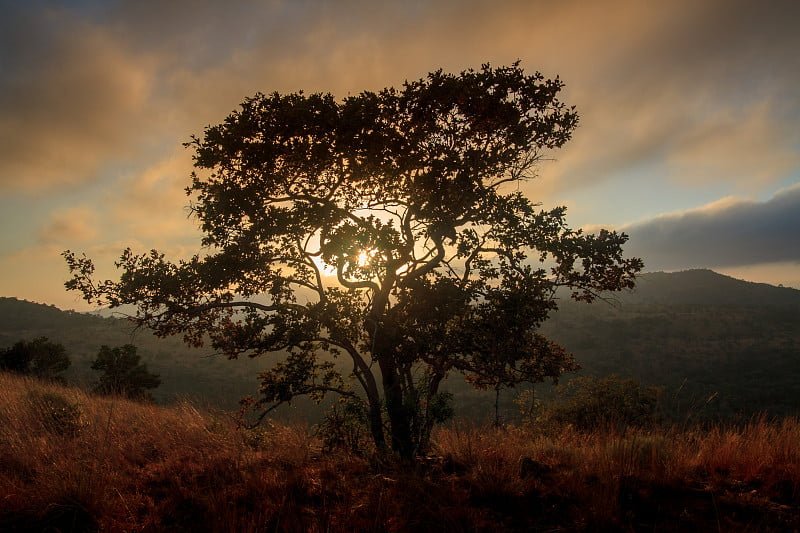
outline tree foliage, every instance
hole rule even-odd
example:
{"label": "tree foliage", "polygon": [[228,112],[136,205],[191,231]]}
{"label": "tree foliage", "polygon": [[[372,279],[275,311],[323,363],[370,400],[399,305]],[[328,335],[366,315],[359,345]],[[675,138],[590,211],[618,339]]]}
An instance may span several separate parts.
{"label": "tree foliage", "polygon": [[629,427],[652,427],[656,422],[660,389],[653,387],[642,387],[635,379],[623,379],[616,375],[599,378],[587,376],[574,378],[563,385],[559,385],[557,391],[561,400],[548,406],[542,414],[541,418],[543,423],[561,425],[570,424],[580,430],[593,431],[599,429],[615,429],[619,430]]}
{"label": "tree foliage", "polygon": [[[565,144],[577,124],[577,113],[556,98],[563,84],[537,73],[527,76],[517,62],[511,67],[471,69],[456,75],[438,72],[395,88],[336,99],[329,94],[258,94],[248,99],[220,125],[211,126],[188,144],[196,153],[191,185],[187,188],[207,253],[173,263],[156,251],[138,255],[127,249],[116,265],[123,270],[119,281],[94,282],[91,259],[64,252],[73,276],[66,287],[81,291],[87,300],[112,305],[137,304],[135,320],[162,335],[182,334],[188,343],[200,345],[208,338],[214,348],[232,358],[285,350],[286,358],[261,375],[260,396],[250,402],[265,413],[299,395],[319,396],[332,392],[365,401],[372,438],[380,449],[387,446],[382,408],[387,414],[391,447],[406,458],[421,450],[438,415],[430,409],[438,404],[439,385],[449,373],[461,373],[481,389],[555,378],[577,367],[569,354],[536,331],[556,305],[555,289],[569,286],[573,298],[590,302],[601,292],[631,287],[642,261],[623,258],[621,247],[628,237],[610,231],[588,234],[567,227],[564,207],[544,210],[520,193],[519,184],[533,177],[536,163],[545,152]],[[331,360],[342,357],[352,365],[351,379],[341,374]]]}
{"label": "tree foliage", "polygon": [[94,387],[95,393],[110,395],[118,395],[137,400],[152,400],[148,390],[158,387],[161,383],[159,376],[148,371],[147,366],[140,363],[140,358],[135,345],[128,344],[112,348],[102,345],[97,357],[90,367],[94,370],[102,373]]}
{"label": "tree foliage", "polygon": [[62,374],[70,367],[71,362],[63,345],[49,341],[48,337],[39,337],[30,341],[22,340],[0,352],[0,369],[22,374],[33,375],[40,379],[61,382],[66,382]]}

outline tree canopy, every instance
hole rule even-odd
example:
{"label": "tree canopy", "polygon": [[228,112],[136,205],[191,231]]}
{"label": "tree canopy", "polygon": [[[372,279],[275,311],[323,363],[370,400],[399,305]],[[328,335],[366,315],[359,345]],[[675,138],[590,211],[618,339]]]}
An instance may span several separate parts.
{"label": "tree canopy", "polygon": [[[218,125],[210,126],[186,145],[194,149],[196,171],[186,192],[192,197],[191,209],[203,232],[204,253],[174,263],[157,251],[138,255],[126,249],[117,264],[122,271],[119,281],[94,281],[91,259],[64,252],[73,277],[65,284],[93,303],[137,305],[136,321],[162,335],[182,334],[187,342],[200,345],[208,338],[215,349],[232,358],[285,350],[286,357],[261,376],[260,396],[250,402],[265,413],[299,395],[321,396],[331,391],[366,402],[372,437],[379,449],[387,446],[384,410],[392,448],[404,457],[422,451],[436,417],[430,406],[440,405],[439,385],[448,374],[461,373],[477,387],[499,387],[556,378],[577,367],[570,355],[536,331],[557,304],[556,289],[567,286],[573,299],[592,301],[601,293],[631,287],[642,262],[621,254],[627,236],[610,231],[588,234],[567,227],[564,207],[542,209],[519,191],[519,183],[534,178],[536,164],[546,151],[563,146],[578,123],[577,113],[557,98],[563,84],[537,73],[527,76],[517,62],[509,67],[471,69],[456,75],[438,71],[403,86],[336,99],[329,94],[255,94]],[[352,373],[344,377],[332,361],[343,358],[351,363]]]}
{"label": "tree canopy", "polygon": [[659,398],[661,390],[655,387],[643,387],[637,380],[616,375],[611,375],[602,378],[587,376],[576,377],[558,386],[557,391],[560,401],[548,405],[541,414],[540,420],[545,426],[554,424],[561,425],[569,424],[581,431],[595,431],[599,429],[621,431],[628,427],[649,427],[655,425],[658,419]]}
{"label": "tree canopy", "polygon": [[94,370],[102,373],[94,387],[94,392],[101,394],[118,395],[138,400],[152,400],[148,390],[158,387],[161,383],[159,376],[148,371],[147,366],[141,363],[136,346],[129,344],[112,348],[102,345],[97,357],[90,367]]}
{"label": "tree canopy", "polygon": [[39,337],[30,341],[22,340],[0,352],[0,369],[22,374],[29,374],[48,381],[66,382],[62,374],[70,367],[71,362],[63,345],[49,341],[48,337]]}

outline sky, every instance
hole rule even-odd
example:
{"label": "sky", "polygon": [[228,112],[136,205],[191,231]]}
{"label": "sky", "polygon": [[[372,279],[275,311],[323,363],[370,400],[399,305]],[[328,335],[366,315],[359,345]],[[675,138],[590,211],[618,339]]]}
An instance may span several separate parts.
{"label": "sky", "polygon": [[629,233],[626,253],[644,258],[647,271],[709,268],[738,278],[800,288],[800,34],[800,2],[732,0],[558,0],[440,0],[366,1],[262,0],[221,2],[214,0],[116,0],[0,1],[0,294],[78,310],[90,309],[79,296],[62,288],[69,275],[60,253],[67,248],[95,259],[98,277],[115,277],[113,263],[125,246],[141,252],[155,248],[176,259],[198,252],[200,235],[185,206],[193,153],[182,144],[224,118],[255,92],[329,92],[337,97],[404,84],[439,68],[455,73],[487,63],[498,67],[520,60],[522,68],[564,81],[563,101],[577,108],[581,121],[571,141],[541,164],[537,178],[523,185],[528,196],[545,207],[566,206],[569,225],[594,230],[604,227]]}

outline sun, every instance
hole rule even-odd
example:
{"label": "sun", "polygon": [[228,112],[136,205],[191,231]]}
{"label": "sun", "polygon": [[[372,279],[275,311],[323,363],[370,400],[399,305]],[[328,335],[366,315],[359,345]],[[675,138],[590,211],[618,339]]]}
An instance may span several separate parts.
{"label": "sun", "polygon": [[[344,256],[344,261],[354,267],[362,270],[369,269],[374,259],[378,255],[378,250],[374,249],[363,249],[354,254],[349,254]],[[321,275],[328,277],[335,277],[337,274],[337,265],[326,263],[319,255],[311,257],[315,264]]]}
{"label": "sun", "polygon": [[376,250],[363,250],[359,252],[356,261],[356,263],[359,268],[363,268],[367,267],[372,259],[376,255]]}

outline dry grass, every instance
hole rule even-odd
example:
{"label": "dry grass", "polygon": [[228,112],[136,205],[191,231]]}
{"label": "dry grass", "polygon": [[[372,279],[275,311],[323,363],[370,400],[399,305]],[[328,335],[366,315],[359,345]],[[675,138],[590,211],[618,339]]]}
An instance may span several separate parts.
{"label": "dry grass", "polygon": [[519,428],[500,430],[465,425],[437,431],[435,457],[409,465],[369,456],[357,457],[346,453],[322,454],[320,443],[301,427],[270,426],[257,432],[239,432],[226,418],[199,412],[188,403],[168,408],[90,396],[78,389],[60,387],[0,373],[0,530],[21,531],[501,531],[527,530],[544,531],[791,531],[800,529],[800,421],[791,418],[771,423],[763,418],[741,428],[586,434],[568,429],[542,434]]}
{"label": "dry grass", "polygon": [[557,506],[561,518],[551,522],[586,530],[677,531],[798,531],[800,522],[800,421],[794,418],[771,422],[762,418],[740,428],[718,426],[710,429],[648,431],[634,430],[621,433],[580,433],[567,428],[549,434],[537,434],[526,429],[510,428],[503,431],[472,427],[439,431],[437,438],[440,451],[463,472],[461,479],[471,481],[474,493],[493,493],[511,501],[538,493],[541,500]]}

